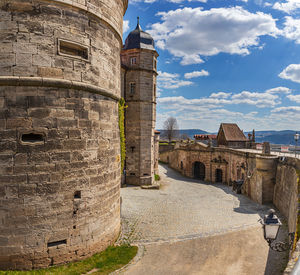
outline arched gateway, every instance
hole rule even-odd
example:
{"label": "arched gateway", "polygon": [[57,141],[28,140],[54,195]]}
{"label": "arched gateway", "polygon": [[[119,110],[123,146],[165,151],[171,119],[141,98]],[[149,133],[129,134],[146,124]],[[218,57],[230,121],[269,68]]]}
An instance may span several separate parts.
{"label": "arched gateway", "polygon": [[201,162],[194,162],[193,168],[193,172],[194,178],[202,180],[205,180],[205,165]]}
{"label": "arched gateway", "polygon": [[220,169],[216,169],[215,172],[215,182],[218,183],[222,183],[223,181],[223,171]]}

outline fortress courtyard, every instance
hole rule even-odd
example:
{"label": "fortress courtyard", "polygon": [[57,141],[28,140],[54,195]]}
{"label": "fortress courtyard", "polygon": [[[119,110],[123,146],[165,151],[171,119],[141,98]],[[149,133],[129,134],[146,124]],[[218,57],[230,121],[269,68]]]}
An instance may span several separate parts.
{"label": "fortress courtyard", "polygon": [[[213,184],[187,178],[181,175],[165,165],[160,165],[161,185],[160,190],[148,190],[137,187],[129,187],[121,189],[122,203],[122,220],[123,232],[122,240],[139,246],[139,253],[133,262],[120,273],[129,275],[142,274],[152,275],[165,274],[179,275],[188,274],[218,275],[267,274],[274,275],[282,273],[286,264],[288,255],[271,251],[263,237],[263,231],[259,220],[273,205],[259,205],[243,195],[233,193],[231,187],[224,184]],[[287,235],[286,229],[281,228],[281,235]]]}

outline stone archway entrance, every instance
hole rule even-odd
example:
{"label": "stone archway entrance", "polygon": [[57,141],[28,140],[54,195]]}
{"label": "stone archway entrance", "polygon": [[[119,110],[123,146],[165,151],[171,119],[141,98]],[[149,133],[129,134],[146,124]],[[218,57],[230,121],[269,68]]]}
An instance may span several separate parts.
{"label": "stone archway entrance", "polygon": [[194,170],[194,178],[202,180],[205,180],[205,165],[201,162],[194,162],[193,168]]}
{"label": "stone archway entrance", "polygon": [[215,182],[220,183],[224,182],[223,181],[223,171],[220,169],[216,169],[215,172]]}

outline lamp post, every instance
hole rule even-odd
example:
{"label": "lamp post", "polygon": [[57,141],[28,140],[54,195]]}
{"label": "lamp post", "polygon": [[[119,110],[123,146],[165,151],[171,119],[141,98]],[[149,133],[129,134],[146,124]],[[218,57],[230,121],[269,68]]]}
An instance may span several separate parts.
{"label": "lamp post", "polygon": [[296,134],[294,136],[295,144],[296,142],[295,149],[295,156],[296,158],[296,154],[297,150],[296,152],[297,148],[297,144],[299,139],[299,135],[296,131]]}
{"label": "lamp post", "polygon": [[282,224],[278,217],[275,214],[275,210],[271,209],[270,211],[269,209],[268,215],[266,215],[261,223],[262,223],[264,230],[264,237],[265,239],[268,243],[270,248],[275,251],[280,252],[282,252],[288,250],[292,245],[294,241],[295,233],[289,233],[289,243],[279,242],[275,242],[275,239],[276,241],[278,235],[279,229]]}

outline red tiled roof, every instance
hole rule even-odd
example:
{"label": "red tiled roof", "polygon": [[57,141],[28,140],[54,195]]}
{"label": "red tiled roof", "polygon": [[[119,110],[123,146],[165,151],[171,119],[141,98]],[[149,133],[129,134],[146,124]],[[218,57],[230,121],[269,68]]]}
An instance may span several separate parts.
{"label": "red tiled roof", "polygon": [[194,135],[194,138],[200,140],[216,139],[217,137],[217,135],[207,134],[209,135],[205,134],[197,134],[199,135]]}
{"label": "red tiled roof", "polygon": [[218,136],[222,128],[224,133],[226,141],[247,141],[247,139],[243,132],[238,126],[237,124],[231,123],[221,123]]}

